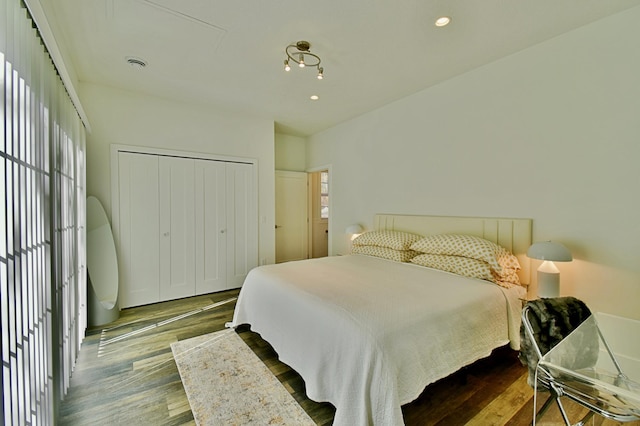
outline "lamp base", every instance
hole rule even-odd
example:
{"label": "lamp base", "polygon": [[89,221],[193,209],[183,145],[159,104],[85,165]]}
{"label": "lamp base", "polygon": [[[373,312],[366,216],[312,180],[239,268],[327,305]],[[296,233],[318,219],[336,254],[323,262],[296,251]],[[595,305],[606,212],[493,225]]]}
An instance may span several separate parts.
{"label": "lamp base", "polygon": [[538,297],[543,298],[550,298],[559,297],[560,293],[560,274],[552,272],[546,272],[537,270]]}

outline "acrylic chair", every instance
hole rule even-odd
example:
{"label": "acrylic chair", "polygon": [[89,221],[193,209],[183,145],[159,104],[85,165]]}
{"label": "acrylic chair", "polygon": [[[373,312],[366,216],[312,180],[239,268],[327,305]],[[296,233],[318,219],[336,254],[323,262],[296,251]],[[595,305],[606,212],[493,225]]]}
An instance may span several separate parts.
{"label": "acrylic chair", "polygon": [[[534,389],[533,426],[537,416],[542,416],[551,404],[555,401],[567,426],[571,425],[561,399],[565,397],[589,409],[586,415],[577,425],[583,425],[595,414],[621,422],[640,420],[640,385],[626,376],[599,328],[596,319],[582,301],[571,297],[530,300],[523,309],[522,316],[520,361],[529,368],[529,383]],[[538,388],[549,392],[549,397],[538,412],[536,412]]]}

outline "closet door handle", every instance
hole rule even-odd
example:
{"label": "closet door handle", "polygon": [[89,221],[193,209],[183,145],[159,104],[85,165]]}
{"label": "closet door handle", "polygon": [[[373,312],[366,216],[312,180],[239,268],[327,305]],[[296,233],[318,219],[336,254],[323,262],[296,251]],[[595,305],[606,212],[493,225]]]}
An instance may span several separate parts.
{"label": "closet door handle", "polygon": [[167,237],[171,234],[168,232],[167,232],[163,233],[164,238],[165,237]]}
{"label": "closet door handle", "polygon": [[226,229],[221,229],[220,232],[222,234],[224,234],[226,231]]}

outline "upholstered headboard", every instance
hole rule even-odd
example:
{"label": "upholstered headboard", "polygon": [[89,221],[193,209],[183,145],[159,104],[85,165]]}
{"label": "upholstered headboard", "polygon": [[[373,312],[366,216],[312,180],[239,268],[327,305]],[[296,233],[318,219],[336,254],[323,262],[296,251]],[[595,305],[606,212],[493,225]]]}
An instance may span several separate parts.
{"label": "upholstered headboard", "polygon": [[501,245],[516,255],[522,268],[519,274],[521,283],[527,286],[530,282],[530,259],[525,255],[532,242],[532,219],[510,218],[436,216],[403,215],[391,214],[375,214],[374,219],[374,229],[379,230],[392,230],[410,232],[422,235],[428,235],[450,233],[463,234],[477,236]]}

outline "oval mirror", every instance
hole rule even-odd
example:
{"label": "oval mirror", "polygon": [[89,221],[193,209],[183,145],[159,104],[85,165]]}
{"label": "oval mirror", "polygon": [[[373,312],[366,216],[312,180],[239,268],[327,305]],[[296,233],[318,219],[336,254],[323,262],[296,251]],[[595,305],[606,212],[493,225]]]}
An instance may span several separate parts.
{"label": "oval mirror", "polygon": [[86,203],[87,225],[87,259],[88,281],[88,321],[90,326],[96,326],[111,322],[119,317],[118,294],[118,267],[115,246],[111,228],[105,211],[99,200],[93,196],[89,196]]}

